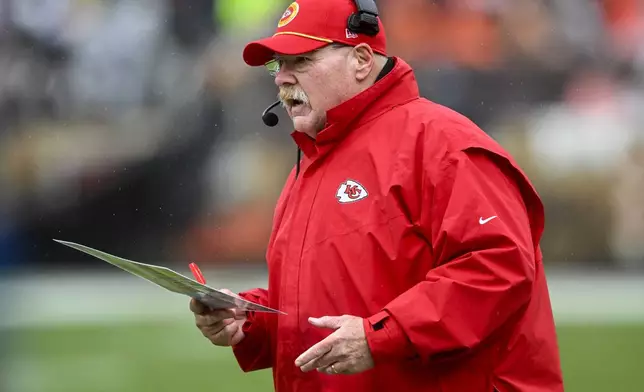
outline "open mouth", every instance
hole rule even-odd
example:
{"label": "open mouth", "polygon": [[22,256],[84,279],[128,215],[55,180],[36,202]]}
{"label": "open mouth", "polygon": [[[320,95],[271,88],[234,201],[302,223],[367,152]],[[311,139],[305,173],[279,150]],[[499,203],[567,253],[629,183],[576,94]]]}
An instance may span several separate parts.
{"label": "open mouth", "polygon": [[296,99],[289,99],[287,102],[290,107],[296,107],[304,104],[304,102],[300,100]]}

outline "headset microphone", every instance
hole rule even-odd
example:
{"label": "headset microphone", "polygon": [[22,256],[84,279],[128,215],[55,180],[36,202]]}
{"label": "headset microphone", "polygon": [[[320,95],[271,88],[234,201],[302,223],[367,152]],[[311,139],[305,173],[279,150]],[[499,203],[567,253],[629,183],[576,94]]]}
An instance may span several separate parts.
{"label": "headset microphone", "polygon": [[275,107],[277,106],[282,102],[278,100],[272,104],[267,108],[266,108],[262,114],[262,120],[266,126],[273,127],[277,125],[279,121],[279,119],[277,115],[270,111]]}

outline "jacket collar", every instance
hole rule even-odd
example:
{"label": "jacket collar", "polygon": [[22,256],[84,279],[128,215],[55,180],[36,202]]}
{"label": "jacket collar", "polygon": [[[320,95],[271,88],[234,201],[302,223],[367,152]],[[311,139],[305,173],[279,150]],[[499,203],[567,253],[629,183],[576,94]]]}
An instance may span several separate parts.
{"label": "jacket collar", "polygon": [[315,140],[303,133],[295,131],[291,134],[294,140],[308,158],[315,158],[320,155],[324,155],[353,129],[381,115],[389,110],[419,97],[419,89],[412,68],[400,58],[394,57],[395,64],[390,72],[367,89],[350,99],[327,111],[327,123],[325,128],[319,132]]}

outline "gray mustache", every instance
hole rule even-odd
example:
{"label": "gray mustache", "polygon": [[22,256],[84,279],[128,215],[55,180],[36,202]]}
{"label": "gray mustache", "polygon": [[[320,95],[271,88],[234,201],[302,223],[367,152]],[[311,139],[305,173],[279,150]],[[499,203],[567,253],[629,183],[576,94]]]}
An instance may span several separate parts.
{"label": "gray mustache", "polygon": [[294,101],[299,101],[308,106],[309,102],[308,97],[305,92],[301,89],[296,87],[284,87],[279,89],[278,98],[281,103],[283,107],[292,105]]}

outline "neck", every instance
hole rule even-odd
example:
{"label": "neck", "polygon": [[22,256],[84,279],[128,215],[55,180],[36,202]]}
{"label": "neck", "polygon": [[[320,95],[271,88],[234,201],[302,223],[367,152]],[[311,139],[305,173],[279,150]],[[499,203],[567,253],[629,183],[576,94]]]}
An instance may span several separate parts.
{"label": "neck", "polygon": [[374,85],[383,75],[381,75],[386,66],[389,59],[387,57],[380,55],[376,55],[374,61],[375,65],[369,75],[364,81],[361,87],[359,93]]}

